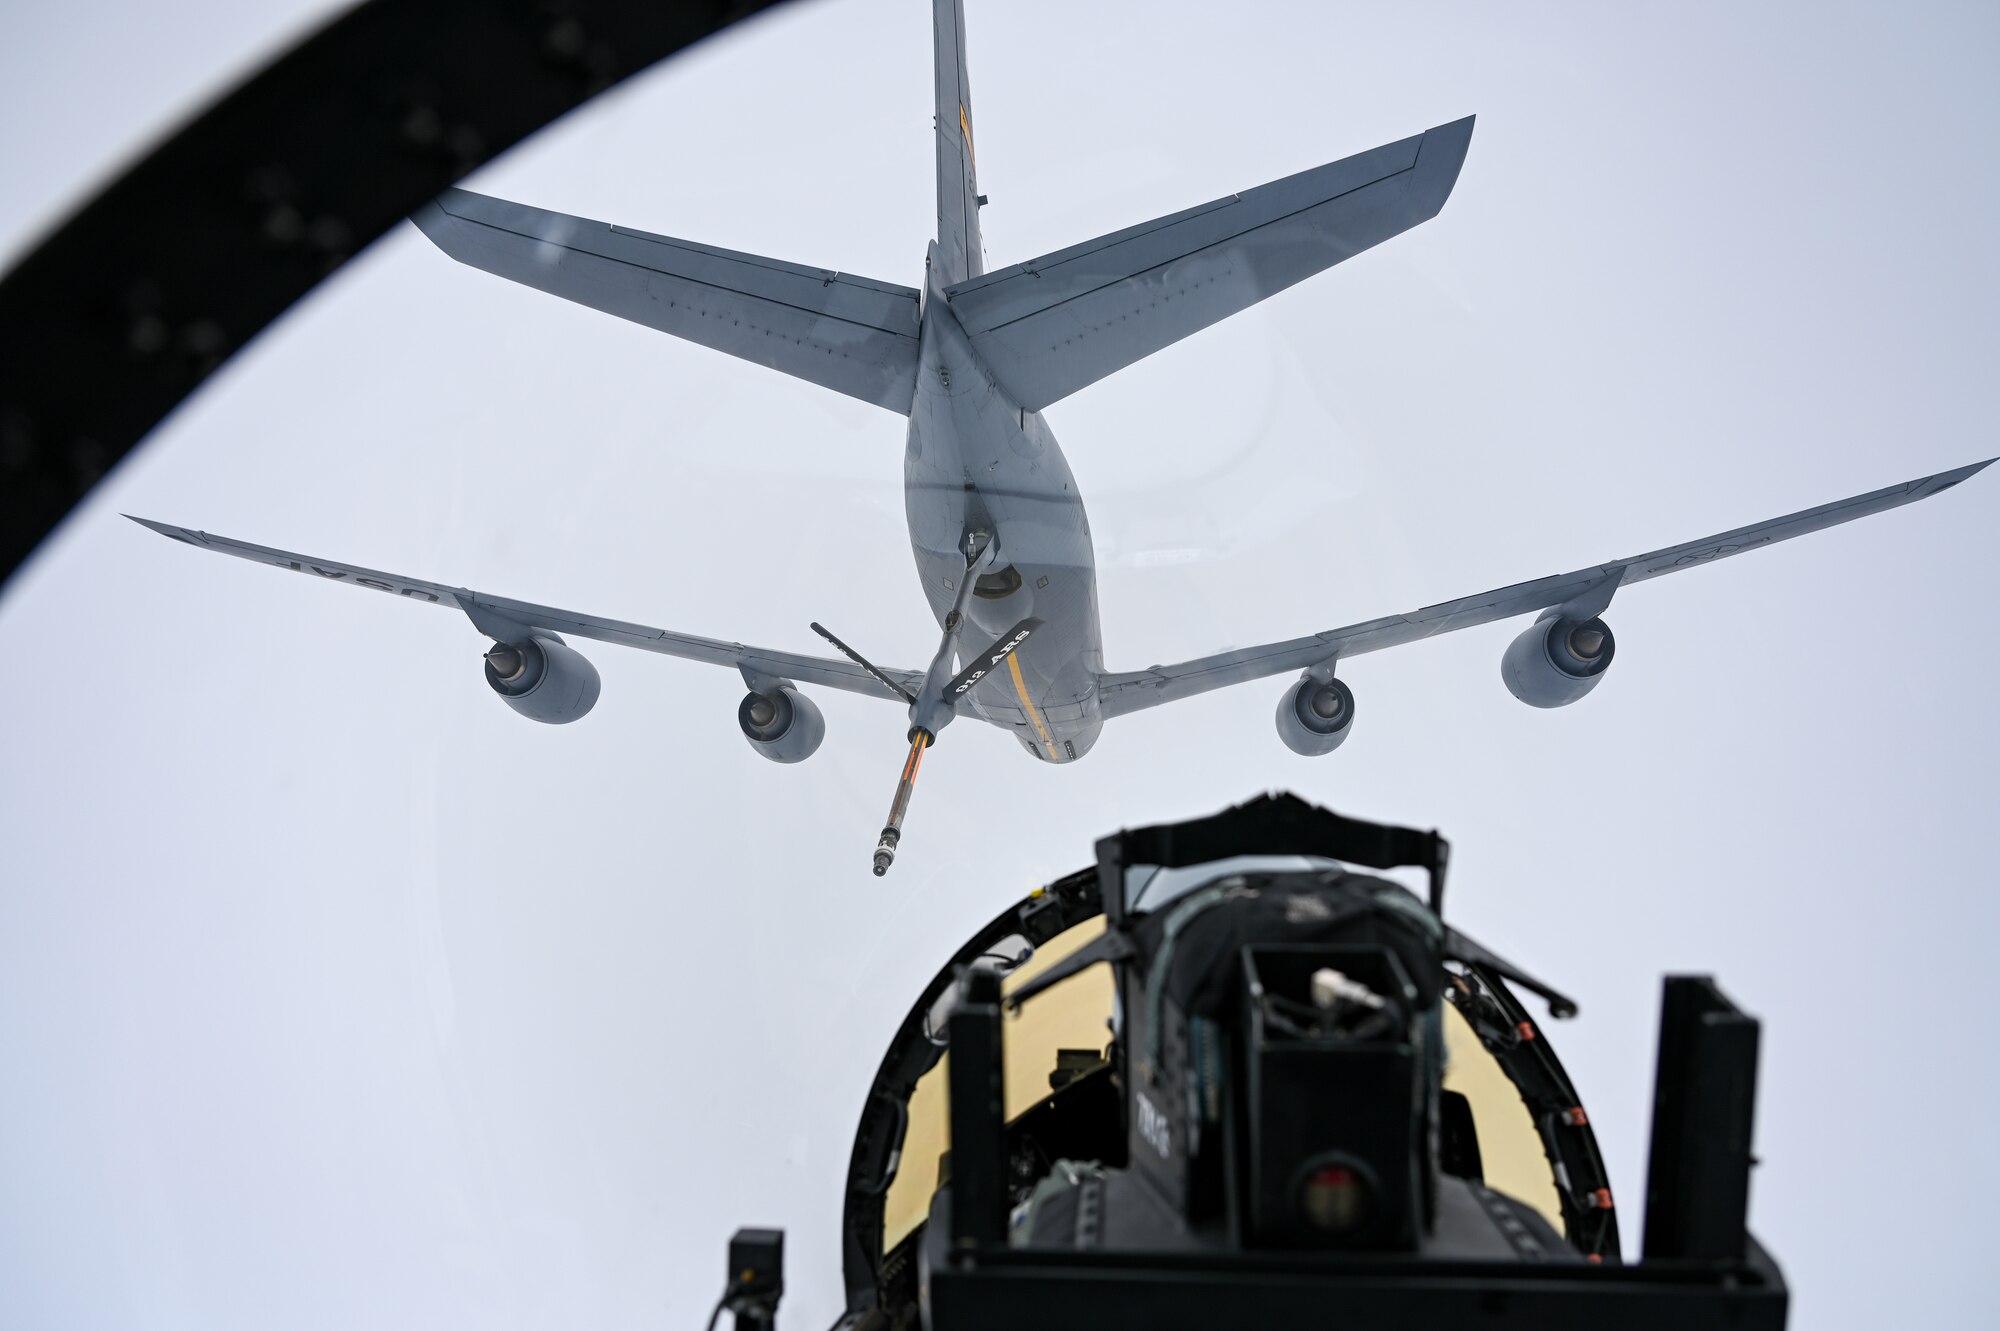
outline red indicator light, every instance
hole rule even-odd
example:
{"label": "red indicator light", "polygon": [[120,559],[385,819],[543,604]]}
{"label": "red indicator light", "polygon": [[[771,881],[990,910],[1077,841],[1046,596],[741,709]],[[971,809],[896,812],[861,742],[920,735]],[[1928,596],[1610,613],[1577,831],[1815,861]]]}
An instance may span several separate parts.
{"label": "red indicator light", "polygon": [[1367,1223],[1372,1207],[1371,1189],[1365,1178],[1353,1169],[1342,1165],[1328,1165],[1308,1173],[1301,1188],[1300,1209],[1304,1219],[1314,1227],[1332,1234],[1351,1234]]}

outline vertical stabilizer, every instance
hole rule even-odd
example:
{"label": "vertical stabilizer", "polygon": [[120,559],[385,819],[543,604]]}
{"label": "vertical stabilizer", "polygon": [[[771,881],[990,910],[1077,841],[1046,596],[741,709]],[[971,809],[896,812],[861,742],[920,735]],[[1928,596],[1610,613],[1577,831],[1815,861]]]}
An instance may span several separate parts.
{"label": "vertical stabilizer", "polygon": [[975,150],[969,83],[966,71],[962,0],[934,0],[934,48],[936,109],[938,248],[944,284],[958,282],[983,274]]}

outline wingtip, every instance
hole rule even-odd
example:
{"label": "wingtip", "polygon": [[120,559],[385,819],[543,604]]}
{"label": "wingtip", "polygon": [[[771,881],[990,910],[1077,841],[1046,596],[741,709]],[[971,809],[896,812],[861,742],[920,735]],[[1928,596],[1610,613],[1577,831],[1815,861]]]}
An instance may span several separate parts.
{"label": "wingtip", "polygon": [[121,515],[144,527],[170,539],[193,545],[199,544],[188,529],[129,514]]}
{"label": "wingtip", "polygon": [[409,215],[408,221],[449,256],[463,260],[460,226],[462,220],[469,222],[468,209],[478,204],[496,202],[485,196],[455,187],[448,187]]}
{"label": "wingtip", "polygon": [[1930,497],[1955,487],[1988,467],[2000,458],[1989,458],[1968,465],[1942,472],[1910,482],[1908,487],[1916,499]]}
{"label": "wingtip", "polygon": [[1411,209],[1417,220],[1427,220],[1440,212],[1453,190],[1468,152],[1476,116],[1468,116],[1433,128],[1423,134],[1411,180]]}
{"label": "wingtip", "polygon": [[1469,142],[1476,125],[1476,113],[1429,128],[1423,135],[1427,147],[1433,139],[1462,155]]}
{"label": "wingtip", "polygon": [[444,235],[451,221],[436,199],[426,202],[409,215],[408,220],[411,225],[440,248],[444,250]]}

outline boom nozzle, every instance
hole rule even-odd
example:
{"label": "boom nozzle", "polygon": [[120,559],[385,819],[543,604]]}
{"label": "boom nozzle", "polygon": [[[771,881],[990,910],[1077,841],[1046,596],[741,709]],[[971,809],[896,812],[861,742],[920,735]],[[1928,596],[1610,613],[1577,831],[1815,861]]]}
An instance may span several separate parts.
{"label": "boom nozzle", "polygon": [[[884,877],[892,864],[924,750],[936,741],[938,733],[954,719],[956,699],[987,667],[976,664],[969,676],[950,679],[964,623],[964,613],[980,572],[994,562],[998,548],[987,533],[968,533],[965,539],[966,571],[959,583],[953,605],[944,618],[941,644],[915,694],[862,658],[817,623],[812,627],[880,681],[910,700],[910,748],[885,826],[872,856],[873,873]],[[1010,651],[1028,636],[1021,631],[1005,650]],[[1024,623],[1030,632],[1040,621],[1029,620]]]}
{"label": "boom nozzle", "polygon": [[897,785],[888,819],[873,855],[873,871],[876,877],[884,876],[893,862],[900,836],[901,826],[907,811],[924,750],[935,738],[934,734],[921,728],[914,728],[911,733],[911,748]]}

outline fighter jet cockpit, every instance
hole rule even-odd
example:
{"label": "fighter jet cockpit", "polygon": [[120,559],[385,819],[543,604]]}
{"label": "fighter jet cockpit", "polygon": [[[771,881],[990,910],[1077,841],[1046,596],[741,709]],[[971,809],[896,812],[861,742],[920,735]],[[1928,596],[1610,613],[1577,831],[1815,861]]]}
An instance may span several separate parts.
{"label": "fighter jet cockpit", "polygon": [[[1618,1254],[1618,1227],[1586,1110],[1570,1087],[1549,1041],[1524,1037],[1519,1024],[1529,1020],[1503,981],[1491,986],[1468,973],[1454,976],[1453,999],[1442,1008],[1443,1064],[1441,1100],[1451,1124],[1451,1164],[1531,1209],[1559,1234],[1581,1240],[1588,1255]],[[1072,1098],[1061,1095],[1081,1079],[1109,1071],[1109,1051],[1122,1022],[1110,962],[1096,962],[1022,1006],[1006,1027],[1006,1118],[1036,1144],[1055,1118],[1058,1097],[1067,1118]],[[948,967],[932,985],[940,990],[920,1021],[921,1041],[893,1051],[884,1068],[909,1066],[896,1054],[931,1060],[901,1103],[906,1121],[903,1142],[880,1200],[879,1252],[891,1266],[923,1226],[948,1148],[948,1024],[961,992]],[[967,945],[982,948],[963,965],[996,974],[1004,1000],[1104,935],[1105,917],[1089,911],[1095,870],[1036,891],[1025,904],[1054,903],[1042,908],[1062,928],[1036,946],[1015,911],[1007,912]],[[1143,865],[1128,875],[1135,885],[1131,904],[1157,911],[1207,883],[1234,876],[1339,873],[1339,863],[1317,856],[1240,856],[1177,870]],[[1532,1106],[1552,1096],[1570,1101],[1567,1115],[1537,1115]],[[1485,1021],[1487,1044],[1458,1005],[1462,1001]],[[876,1096],[895,1099],[893,1089],[878,1079]]]}
{"label": "fighter jet cockpit", "polygon": [[[1494,1325],[1581,1326],[1615,1308],[1628,1325],[1690,1326],[1726,1312],[1746,1325],[1782,1327],[1787,1294],[1779,1272],[1743,1228],[1749,1103],[1686,1110],[1686,1092],[1744,1049],[1695,1048],[1684,1030],[1664,1030],[1645,1262],[1629,1264],[1590,1113],[1523,992],[1564,1016],[1575,1003],[1445,923],[1440,910],[1448,847],[1442,836],[1352,820],[1276,795],[1194,822],[1127,831],[1099,842],[1097,864],[1035,890],[968,940],[917,997],[883,1057],[852,1148],[842,1230],[847,1330],[912,1326],[1089,1325],[1144,1309],[1148,1326],[1221,1325],[1250,1289],[1278,1327],[1338,1291],[1343,1307],[1440,1316],[1465,1298],[1521,1312]],[[1667,1023],[1738,1030],[1755,1029],[1707,979],[1668,981]],[[1402,865],[1429,871],[1429,896],[1369,871]]]}

